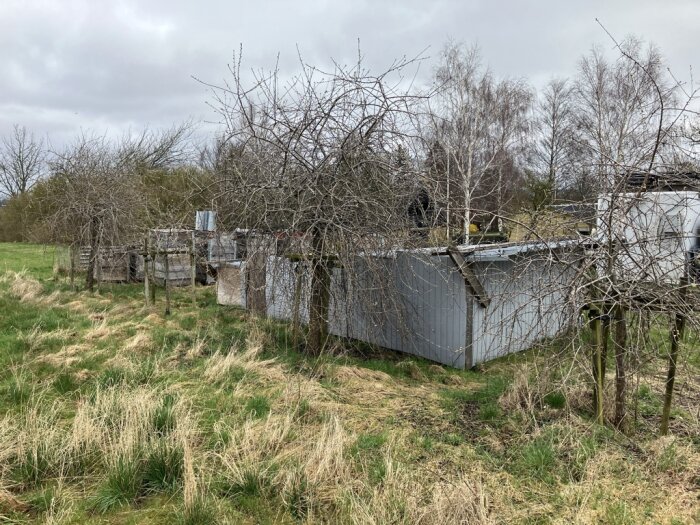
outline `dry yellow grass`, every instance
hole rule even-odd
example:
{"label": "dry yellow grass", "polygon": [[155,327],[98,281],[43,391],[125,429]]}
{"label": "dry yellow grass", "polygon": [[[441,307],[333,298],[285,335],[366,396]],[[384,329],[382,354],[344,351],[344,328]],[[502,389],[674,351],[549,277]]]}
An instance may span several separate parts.
{"label": "dry yellow grass", "polygon": [[262,335],[253,331],[247,339],[245,349],[241,349],[235,346],[230,348],[228,353],[217,352],[207,361],[204,372],[204,378],[213,381],[221,381],[235,369],[241,369],[246,373],[254,373],[271,382],[282,383],[286,378],[283,368],[277,363],[276,359],[267,359],[263,360],[258,358],[264,347]]}
{"label": "dry yellow grass", "polygon": [[37,300],[43,291],[43,287],[40,282],[28,275],[26,271],[17,272],[9,271],[4,274],[3,279],[4,281],[9,283],[9,290],[11,295],[17,298],[22,302],[29,302]]}
{"label": "dry yellow grass", "polygon": [[42,355],[37,360],[46,363],[58,368],[68,368],[78,362],[88,353],[95,354],[94,350],[90,345],[82,343],[84,344],[76,344],[64,347],[58,352]]}
{"label": "dry yellow grass", "polygon": [[128,340],[122,347],[122,351],[129,353],[141,353],[149,351],[153,348],[153,342],[151,337],[146,331],[140,331]]}
{"label": "dry yellow grass", "polygon": [[[530,371],[541,362],[518,366],[497,362],[494,369],[512,379],[497,404],[505,415],[497,424],[480,421],[477,413],[451,412],[443,395],[480,390],[487,374],[459,374],[405,360],[397,362],[393,374],[367,369],[355,358],[311,360],[288,367],[283,356],[270,360],[276,350],[269,321],[252,321],[246,342],[207,357],[209,347],[222,344],[214,330],[187,334],[179,321],[198,315],[189,311],[167,319],[144,308],[135,298],[97,298],[73,294],[36,292],[24,277],[12,297],[46,308],[53,304],[91,320],[93,325],[77,333],[64,328],[45,333],[39,325],[21,334],[34,356],[16,366],[16,384],[29,385],[27,399],[0,419],[0,522],[8,511],[26,513],[26,495],[41,488],[24,489],[13,470],[25,457],[45,460],[48,485],[58,487],[47,511],[25,521],[50,523],[75,522],[110,469],[116,469],[119,459],[139,460],[161,443],[182,451],[182,480],[166,501],[192,513],[204,500],[223,515],[238,501],[231,494],[221,495],[219,486],[241,487],[256,479],[262,480],[262,493],[248,504],[273,507],[280,520],[314,523],[486,524],[537,521],[560,523],[613,523],[619,511],[628,522],[670,523],[672,517],[692,524],[698,517],[696,474],[700,469],[700,453],[687,437],[642,439],[627,451],[623,438],[606,438],[591,457],[581,457],[580,441],[594,435],[596,426],[576,413],[588,409],[590,390],[585,382],[575,381],[565,390],[567,406],[559,412],[543,406],[542,397],[561,386],[543,371],[535,377]],[[580,474],[543,481],[513,468],[524,448],[538,440],[550,440],[555,461],[579,464]],[[49,375],[35,382],[33,363],[49,363],[87,384],[65,396],[57,395]],[[166,398],[172,400],[172,429],[156,427]],[[270,406],[264,417],[249,410],[245,402],[259,397]],[[106,522],[141,518],[127,509],[100,519]],[[178,342],[149,353],[164,331]],[[252,523],[259,519],[254,511],[236,509],[234,521],[245,518]],[[62,341],[60,350],[49,355],[44,344],[52,338]],[[691,418],[681,430],[698,428]],[[91,363],[78,364],[83,357],[98,357]],[[7,288],[18,279],[5,276]],[[164,523],[174,518],[157,515]]]}

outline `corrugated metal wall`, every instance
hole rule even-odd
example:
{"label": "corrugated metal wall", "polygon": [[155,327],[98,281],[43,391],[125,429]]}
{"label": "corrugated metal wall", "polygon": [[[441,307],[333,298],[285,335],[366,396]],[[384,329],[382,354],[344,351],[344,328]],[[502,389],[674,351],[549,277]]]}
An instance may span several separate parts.
{"label": "corrugated metal wall", "polygon": [[[333,271],[329,309],[330,333],[360,340],[383,347],[416,355],[457,368],[463,368],[531,347],[538,340],[556,335],[572,319],[565,309],[568,288],[574,269],[568,264],[556,263],[535,254],[508,259],[475,262],[473,268],[491,299],[490,305],[484,310],[468,292],[463,279],[448,256],[427,256],[409,252],[399,252],[395,258],[357,258],[351,273],[337,267]],[[267,314],[273,318],[289,320],[293,317],[295,283],[298,275],[295,270],[298,264],[281,257],[268,257],[266,269],[266,290]],[[301,271],[299,310],[300,322],[308,322],[309,281],[307,271]],[[473,360],[468,362],[467,346],[471,340]]]}
{"label": "corrugated metal wall", "polygon": [[[465,285],[448,256],[423,258],[410,254],[398,254],[396,259],[372,258],[370,262],[358,257],[352,272],[355,279],[351,281],[347,272],[340,268],[333,269],[329,308],[330,332],[335,335],[356,339],[387,348],[421,356],[431,360],[459,368],[465,368],[464,350],[467,325]],[[295,263],[279,257],[269,257],[267,266],[266,295],[268,315],[275,318],[291,320],[294,307]],[[303,271],[299,313],[301,322],[308,322],[309,279]]]}
{"label": "corrugated metal wall", "polygon": [[491,302],[487,308],[483,308],[473,299],[472,351],[473,357],[472,366],[498,357],[530,348],[539,340],[557,335],[571,322],[572,316],[567,307],[569,286],[573,280],[575,269],[571,264],[559,263],[535,253],[530,255],[497,261],[485,261],[475,262],[472,268],[484,286]]}

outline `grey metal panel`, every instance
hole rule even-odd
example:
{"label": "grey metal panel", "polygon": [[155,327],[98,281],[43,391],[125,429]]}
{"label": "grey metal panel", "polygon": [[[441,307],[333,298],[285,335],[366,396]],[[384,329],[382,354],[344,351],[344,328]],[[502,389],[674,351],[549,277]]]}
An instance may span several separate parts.
{"label": "grey metal panel", "polygon": [[[475,261],[472,268],[493,301],[484,309],[467,292],[465,282],[448,256],[405,252],[398,252],[394,258],[357,257],[350,272],[338,267],[333,270],[329,308],[329,329],[332,334],[356,339],[387,348],[413,354],[458,368],[469,366],[531,347],[538,340],[556,335],[572,321],[572,313],[566,309],[569,288],[576,267],[565,261],[558,262],[536,253],[521,252],[511,259]],[[268,257],[267,263],[266,295],[268,316],[290,320],[292,315],[296,263],[280,257]],[[302,272],[300,320],[308,323],[309,280],[307,272]],[[466,360],[470,344],[472,361]]]}
{"label": "grey metal panel", "polygon": [[[342,268],[334,268],[332,276],[329,309],[329,329],[332,334],[356,339],[387,348],[409,353],[462,369],[465,365],[466,299],[464,282],[448,256],[420,256],[413,254],[398,254],[395,259],[369,258],[356,258],[351,276]],[[266,295],[268,316],[289,320],[293,316],[294,264],[280,257],[268,257],[267,262]],[[305,271],[302,276],[300,317],[303,323],[308,321],[309,280]]]}
{"label": "grey metal panel", "polygon": [[205,210],[203,211],[197,211],[195,219],[195,230],[202,231],[215,231],[216,229],[215,222],[216,224],[216,212],[209,210]]}
{"label": "grey metal panel", "polygon": [[244,250],[240,249],[238,235],[234,233],[220,233],[207,240],[208,247],[207,250],[208,263],[216,266],[236,261],[242,259],[241,256]]}
{"label": "grey metal panel", "polygon": [[529,348],[538,341],[556,335],[569,325],[572,319],[572,312],[567,309],[569,285],[573,278],[574,268],[565,262],[557,262],[535,255],[529,255],[510,260],[475,263],[474,268],[493,301],[488,308],[482,308],[475,304],[473,318],[473,355],[475,364]]}

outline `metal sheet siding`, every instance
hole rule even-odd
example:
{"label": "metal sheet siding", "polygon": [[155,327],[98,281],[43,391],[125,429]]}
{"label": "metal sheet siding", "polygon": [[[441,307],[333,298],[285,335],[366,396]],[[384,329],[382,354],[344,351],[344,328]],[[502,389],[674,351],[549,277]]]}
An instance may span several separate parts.
{"label": "metal sheet siding", "polygon": [[[566,308],[569,288],[576,267],[566,262],[557,262],[537,254],[529,254],[498,260],[476,260],[472,267],[492,302],[484,310],[467,290],[464,280],[449,257],[401,252],[394,258],[358,258],[354,265],[351,279],[342,268],[334,268],[332,277],[329,310],[329,329],[332,334],[360,340],[383,347],[420,356],[441,363],[459,368],[470,366],[530,347],[539,340],[556,335],[572,321],[572,314]],[[266,297],[268,316],[281,319],[291,320],[294,301],[295,264],[283,258],[273,256],[267,259]],[[309,280],[307,272],[302,272],[300,320],[308,323]],[[465,350],[471,340],[472,361],[468,363]]]}
{"label": "metal sheet siding", "polygon": [[538,341],[556,335],[569,325],[573,317],[567,308],[568,285],[572,281],[574,269],[568,264],[527,256],[504,261],[476,262],[473,267],[491,299],[490,305],[486,309],[479,306],[473,298],[473,365],[532,347]]}
{"label": "metal sheet siding", "polygon": [[[333,272],[329,308],[330,332],[335,335],[357,339],[383,347],[416,355],[458,368],[465,367],[464,351],[466,328],[466,295],[464,282],[447,256],[433,256],[428,259],[410,254],[401,254],[395,259],[372,258],[371,266],[358,257],[353,270],[354,282],[350,280],[342,268],[335,268]],[[279,257],[269,257],[267,263],[266,295],[268,316],[289,321],[293,312],[294,264]],[[308,322],[309,277],[303,273],[300,315],[302,322]]]}

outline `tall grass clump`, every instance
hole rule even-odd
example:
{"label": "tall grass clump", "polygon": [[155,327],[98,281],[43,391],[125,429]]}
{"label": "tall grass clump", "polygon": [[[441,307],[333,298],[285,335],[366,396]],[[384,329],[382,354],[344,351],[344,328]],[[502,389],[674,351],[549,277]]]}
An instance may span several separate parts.
{"label": "tall grass clump", "polygon": [[139,496],[143,495],[143,471],[141,463],[137,457],[125,457],[118,457],[109,468],[105,482],[99,489],[92,502],[92,507],[96,512],[105,513],[116,508],[128,505],[136,501]]}
{"label": "tall grass clump", "polygon": [[18,272],[10,271],[6,273],[3,279],[4,281],[9,283],[9,290],[11,295],[23,302],[29,302],[35,300],[43,292],[43,287],[39,281],[28,275],[27,270],[22,270]]}

